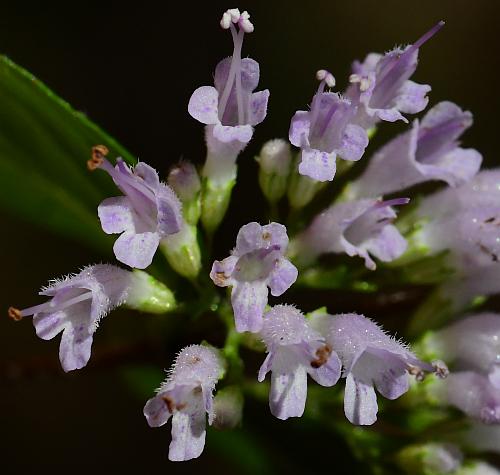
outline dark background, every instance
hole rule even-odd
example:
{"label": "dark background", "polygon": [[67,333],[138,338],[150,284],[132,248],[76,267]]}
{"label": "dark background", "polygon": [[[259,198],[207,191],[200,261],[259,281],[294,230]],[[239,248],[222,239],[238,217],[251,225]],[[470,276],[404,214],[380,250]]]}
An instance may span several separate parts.
{"label": "dark background", "polygon": [[[223,10],[236,6],[250,11],[256,32],[245,37],[244,53],[259,61],[261,68],[261,88],[271,89],[269,115],[256,130],[253,141],[240,159],[239,182],[234,193],[239,201],[231,207],[232,218],[225,223],[215,239],[218,258],[226,255],[241,224],[262,218],[257,212],[264,202],[255,184],[256,166],[251,158],[265,139],[287,136],[289,120],[296,109],[305,109],[317,84],[313,75],[318,68],[328,68],[337,78],[339,90],[345,87],[351,61],[371,51],[383,52],[398,44],[412,42],[439,20],[447,21],[445,28],[422,48],[415,81],[432,84],[431,105],[447,98],[474,112],[476,125],[465,135],[465,143],[482,152],[489,167],[498,165],[499,53],[498,27],[500,2],[483,0],[355,1],[301,1],[252,1],[237,5],[218,2],[190,3],[168,3],[138,2],[131,8],[123,2],[0,3],[0,51],[37,76],[63,98],[88,115],[142,160],[156,167],[163,175],[181,156],[201,164],[204,157],[202,126],[187,114],[187,103],[194,88],[210,83],[216,62],[232,52],[230,35],[217,26]],[[148,342],[147,317],[120,311],[105,321],[96,336],[93,356],[87,368],[65,376],[57,360],[58,341],[45,342],[37,339],[29,321],[16,325],[6,318],[0,319],[0,431],[2,435],[2,473],[32,473],[50,469],[52,474],[86,471],[120,473],[146,472],[153,469],[185,474],[193,470],[222,473],[244,473],[240,465],[224,457],[232,450],[214,436],[203,456],[195,462],[174,465],[166,460],[170,429],[150,430],[142,417],[142,400],[130,391],[122,372],[124,365],[147,363],[160,368],[168,366],[173,353],[192,339],[191,331],[165,348]],[[2,213],[1,262],[1,307],[36,304],[36,291],[52,277],[59,276],[102,258],[89,250]],[[309,423],[298,421],[281,422],[271,417],[266,407],[254,404],[246,408],[245,432],[254,434],[247,453],[264,454],[273,473],[323,472],[325,467],[337,473],[361,473],[346,454],[343,442]],[[385,126],[376,140],[381,141],[401,126]],[[344,297],[338,305],[354,311],[364,310]]]}

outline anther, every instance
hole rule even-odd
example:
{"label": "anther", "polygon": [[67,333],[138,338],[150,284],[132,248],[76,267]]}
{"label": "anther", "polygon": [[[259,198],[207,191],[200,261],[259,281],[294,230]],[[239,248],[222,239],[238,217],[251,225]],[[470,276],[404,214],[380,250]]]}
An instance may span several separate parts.
{"label": "anther", "polygon": [[228,12],[224,12],[224,13],[220,21],[220,26],[224,29],[229,29],[231,24],[231,16]]}
{"label": "anther", "polygon": [[324,81],[328,87],[332,88],[336,85],[336,81],[334,77],[329,71],[323,69],[316,71],[316,76],[317,80],[322,81]]}
{"label": "anther", "polygon": [[361,92],[364,92],[368,90],[371,84],[370,80],[366,77],[364,77],[358,74],[351,74],[349,77],[349,81],[352,85],[353,84],[359,83],[359,87]]}
{"label": "anther", "polygon": [[439,360],[436,360],[431,363],[434,369],[434,373],[438,378],[442,379],[446,378],[449,374],[449,370],[447,366],[443,361]]}
{"label": "anther", "polygon": [[361,80],[361,76],[358,74],[351,74],[349,77],[349,82],[353,84],[355,83],[359,83]]}
{"label": "anther", "polygon": [[416,381],[421,382],[425,379],[425,372],[420,368],[416,366],[410,366],[408,369],[408,373],[413,376],[415,377]]}
{"label": "anther", "polygon": [[368,90],[371,84],[369,79],[364,77],[364,78],[361,79],[359,87],[361,92],[364,92]]}
{"label": "anther", "polygon": [[227,12],[230,15],[232,23],[233,23],[237,24],[240,19],[241,15],[239,9],[235,8],[236,9],[228,9]]}
{"label": "anther", "polygon": [[248,12],[244,11],[241,15],[240,19],[239,20],[239,25],[242,30],[246,33],[250,33],[254,31],[254,25],[249,21],[250,16]]}
{"label": "anther", "polygon": [[92,154],[91,159],[87,161],[87,168],[91,171],[95,170],[101,166],[105,158],[109,152],[109,150],[106,146],[102,145],[97,145],[92,147]]}
{"label": "anther", "polygon": [[312,367],[316,369],[319,368],[325,364],[328,360],[332,352],[332,348],[328,345],[325,345],[317,349],[316,354],[316,358],[310,362],[311,366]]}
{"label": "anther", "polygon": [[20,310],[16,308],[11,306],[8,310],[8,317],[15,321],[20,321],[23,317]]}

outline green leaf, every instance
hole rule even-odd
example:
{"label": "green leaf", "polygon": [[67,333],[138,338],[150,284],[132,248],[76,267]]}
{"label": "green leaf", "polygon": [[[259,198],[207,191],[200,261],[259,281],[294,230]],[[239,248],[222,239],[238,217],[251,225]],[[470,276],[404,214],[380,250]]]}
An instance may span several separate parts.
{"label": "green leaf", "polygon": [[83,113],[76,111],[32,75],[4,56],[0,57],[0,206],[17,217],[28,221],[62,235],[75,239],[100,251],[110,251],[110,241],[100,228],[97,216],[97,206],[103,198],[117,194],[116,188],[107,174],[98,170],[92,173],[87,170],[86,163],[90,156],[92,145],[103,144],[109,148],[111,157],[120,156],[129,163],[136,162],[130,153],[86,117]]}

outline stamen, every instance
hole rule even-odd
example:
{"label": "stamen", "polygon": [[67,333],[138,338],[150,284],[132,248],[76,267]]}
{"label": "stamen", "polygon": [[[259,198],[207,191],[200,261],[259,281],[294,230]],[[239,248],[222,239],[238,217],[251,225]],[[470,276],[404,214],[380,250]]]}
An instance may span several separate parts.
{"label": "stamen", "polygon": [[445,22],[441,20],[437,24],[418,39],[412,46],[412,48],[416,48],[415,49],[420,47],[439,31],[445,24]]}
{"label": "stamen", "polygon": [[351,84],[358,83],[361,81],[361,76],[358,74],[351,74],[349,77],[349,81]]}
{"label": "stamen", "polygon": [[333,88],[335,86],[336,82],[335,78],[334,77],[329,71],[323,69],[316,71],[316,78],[320,81],[324,81],[329,88]]}
{"label": "stamen", "polygon": [[368,78],[365,77],[361,79],[359,88],[361,92],[365,92],[366,91],[370,88],[371,82]]}
{"label": "stamen", "polygon": [[440,21],[432,28],[421,37],[401,54],[393,57],[391,62],[388,64],[383,72],[377,80],[376,88],[380,90],[382,84],[391,76],[391,72],[399,67],[404,67],[405,63],[404,59],[408,57],[412,54],[434,35],[443,27],[445,23],[444,21]]}
{"label": "stamen", "polygon": [[[112,177],[115,182],[122,190],[126,194],[131,198],[138,193],[142,196],[154,202],[156,199],[153,192],[146,186],[138,187],[138,183],[128,173],[124,172],[125,165],[121,159],[117,159],[117,165],[121,166],[122,170],[120,173],[107,159],[103,159],[101,167],[104,170]],[[132,199],[134,204],[136,200]]]}
{"label": "stamen", "polygon": [[237,24],[240,19],[241,15],[239,9],[235,8],[236,9],[228,9],[227,12],[230,15],[232,23],[233,23]]}
{"label": "stamen", "polygon": [[395,206],[404,205],[410,202],[410,198],[397,198],[393,199],[384,201],[380,201],[374,206],[379,207]]}
{"label": "stamen", "polygon": [[55,304],[53,299],[41,304],[24,309],[20,310],[13,307],[10,307],[8,311],[9,317],[17,321],[24,317],[37,314],[43,312],[55,312],[63,310],[71,306],[81,302],[92,298],[92,291],[84,289],[87,290],[79,295],[71,299],[62,302],[58,305]]}
{"label": "stamen", "polygon": [[333,75],[328,71],[324,69],[321,69],[316,72],[316,79],[320,81],[317,91],[313,98],[311,105],[310,130],[313,130],[317,120],[319,113],[319,104],[317,107],[317,101],[321,99],[321,95],[324,91],[326,85],[329,87],[335,87],[335,79]]}
{"label": "stamen", "polygon": [[15,321],[20,321],[23,317],[23,316],[20,310],[16,308],[11,306],[8,310],[8,317]]}
{"label": "stamen", "polygon": [[[238,125],[245,125],[246,113],[248,109],[248,104],[243,95],[241,83],[241,53],[244,34],[254,32],[254,25],[249,21],[250,15],[246,10],[242,13],[237,9],[229,9],[223,15],[220,24],[223,29],[230,29],[232,36],[234,45],[230,68],[225,86],[219,100],[218,114],[221,122],[223,122],[224,116],[229,98],[234,84],[235,89],[238,113]],[[234,24],[238,25],[239,31],[236,30]]]}
{"label": "stamen", "polygon": [[246,33],[252,33],[254,30],[254,25],[249,21],[250,16],[248,12],[244,11],[241,15],[239,22],[239,25],[242,30]]}
{"label": "stamen", "polygon": [[413,376],[415,376],[416,381],[421,382],[425,379],[425,371],[420,368],[416,366],[410,365],[408,368],[408,373]]}
{"label": "stamen", "polygon": [[432,361],[432,366],[434,370],[434,374],[439,378],[442,379],[446,378],[449,374],[449,370],[447,366],[443,361],[439,360],[434,360],[436,361]]}
{"label": "stamen", "polygon": [[102,145],[97,145],[92,147],[92,154],[91,159],[87,161],[87,168],[91,171],[93,171],[101,166],[105,158],[109,154],[109,150],[106,146]]}
{"label": "stamen", "polygon": [[224,29],[229,29],[231,22],[231,16],[228,12],[224,12],[224,13],[220,21],[220,26]]}
{"label": "stamen", "polygon": [[352,85],[353,84],[359,83],[359,88],[361,92],[365,92],[366,91],[370,88],[371,82],[369,78],[367,77],[362,76],[358,74],[351,74],[349,77],[349,81]]}
{"label": "stamen", "polygon": [[[238,124],[242,126],[245,122],[245,109],[243,103],[242,89],[241,76],[241,48],[239,52],[239,57],[235,58],[236,64],[236,90],[238,113]],[[242,46],[244,32],[240,30],[238,36],[239,38],[241,34],[241,44]]]}
{"label": "stamen", "polygon": [[240,13],[239,9],[230,9],[224,12],[220,21],[220,26],[224,29],[229,29],[232,24],[238,24],[239,28],[246,33],[250,33],[254,31],[254,25],[249,21],[250,15],[246,10]]}
{"label": "stamen", "polygon": [[243,41],[244,32],[242,29],[237,33],[233,23],[229,26],[232,36],[234,45],[230,68],[226,84],[219,101],[219,118],[222,122],[230,94],[238,72],[239,80],[236,85],[236,90],[238,109],[238,121],[242,124],[242,118],[240,117],[243,105],[241,95],[241,52]]}

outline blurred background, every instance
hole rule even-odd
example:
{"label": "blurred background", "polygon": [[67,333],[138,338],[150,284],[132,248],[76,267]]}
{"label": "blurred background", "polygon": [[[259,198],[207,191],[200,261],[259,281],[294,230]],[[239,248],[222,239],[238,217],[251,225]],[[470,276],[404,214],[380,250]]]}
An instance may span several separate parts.
{"label": "blurred background", "polygon": [[[421,49],[419,66],[414,80],[431,85],[430,105],[449,99],[474,112],[475,126],[465,134],[465,145],[479,149],[488,166],[497,166],[498,116],[500,101],[496,83],[500,69],[498,31],[500,3],[486,0],[351,1],[321,0],[310,2],[275,0],[230,4],[214,1],[197,4],[140,2],[129,8],[124,2],[2,2],[0,21],[0,51],[31,72],[63,98],[106,130],[135,156],[157,168],[163,176],[182,157],[201,165],[204,158],[203,128],[187,114],[187,103],[194,88],[212,83],[212,73],[218,61],[232,52],[231,36],[217,26],[223,10],[236,6],[250,11],[256,32],[246,36],[243,54],[258,60],[261,67],[260,89],[271,89],[269,114],[240,160],[239,178],[229,216],[215,238],[216,257],[225,257],[241,224],[262,218],[264,200],[256,184],[257,166],[252,158],[266,139],[288,136],[289,121],[295,110],[306,108],[317,85],[313,74],[320,68],[330,69],[336,77],[339,91],[345,87],[352,59],[361,59],[370,51],[383,52],[398,44],[411,43],[442,18],[447,22],[445,28]],[[95,339],[92,359],[85,370],[64,375],[57,360],[58,338],[48,343],[37,338],[29,320],[16,325],[6,317],[0,320],[0,431],[2,435],[2,473],[31,473],[49,468],[52,474],[88,472],[130,473],[155,469],[177,474],[203,470],[207,473],[324,473],[325,468],[340,473],[365,473],[348,453],[342,438],[309,421],[280,421],[271,417],[265,403],[247,402],[243,428],[228,435],[218,432],[209,433],[206,451],[197,461],[181,464],[168,463],[169,428],[149,430],[142,414],[143,394],[160,382],[161,371],[183,345],[207,338],[207,327],[214,343],[221,342],[216,323],[207,320],[192,328],[178,317],[160,324],[168,338],[158,340],[156,317],[118,311],[104,321]],[[9,305],[24,307],[40,302],[35,292],[50,279],[78,270],[82,265],[111,259],[111,242],[107,256],[33,225],[1,209],[2,229],[0,250],[2,263],[0,303],[4,313]],[[384,305],[343,295],[322,295],[333,314],[344,310],[364,312],[383,320]],[[402,128],[399,124],[384,127],[369,150]],[[403,319],[406,308],[393,305],[386,311]],[[319,305],[299,296],[298,301],[305,311]],[[135,383],[137,374],[145,375],[144,392]],[[22,138],[30,142],[31,128],[27,125]],[[17,187],[22,200],[23,183]]]}

